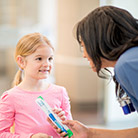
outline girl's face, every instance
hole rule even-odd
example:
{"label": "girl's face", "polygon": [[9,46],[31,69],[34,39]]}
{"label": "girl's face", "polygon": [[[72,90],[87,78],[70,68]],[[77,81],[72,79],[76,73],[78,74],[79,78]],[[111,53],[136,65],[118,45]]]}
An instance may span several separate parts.
{"label": "girl's face", "polygon": [[[87,52],[83,41],[82,40],[81,45],[83,49],[83,57],[86,58],[88,59],[86,60],[88,60],[91,67],[94,72],[96,72],[96,68],[92,60],[89,56]],[[112,67],[114,67],[116,63],[116,61],[109,61],[103,58],[101,58],[102,65],[101,68]]]}
{"label": "girl's face", "polygon": [[38,48],[33,54],[32,54],[26,57],[25,56],[24,63],[25,61],[24,65],[24,69],[23,67],[25,75],[24,77],[27,78],[40,80],[38,79],[46,79],[49,75],[51,71],[53,64],[53,50],[52,48],[48,46],[43,45],[39,47]]}

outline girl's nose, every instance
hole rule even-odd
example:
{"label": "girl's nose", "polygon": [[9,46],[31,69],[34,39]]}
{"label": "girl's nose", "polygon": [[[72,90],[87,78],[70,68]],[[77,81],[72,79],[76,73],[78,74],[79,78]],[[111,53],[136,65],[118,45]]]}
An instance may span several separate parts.
{"label": "girl's nose", "polygon": [[50,64],[49,61],[45,61],[43,64],[44,66],[48,66]]}

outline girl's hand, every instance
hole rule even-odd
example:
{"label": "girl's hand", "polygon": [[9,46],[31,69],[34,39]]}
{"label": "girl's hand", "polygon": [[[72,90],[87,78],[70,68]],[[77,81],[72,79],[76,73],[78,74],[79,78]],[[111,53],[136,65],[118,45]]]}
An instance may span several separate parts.
{"label": "girl's hand", "polygon": [[61,110],[63,109],[60,108],[54,108],[53,111],[55,113],[59,116],[62,121],[65,121],[66,119],[65,112]]}
{"label": "girl's hand", "polygon": [[[55,108],[53,109],[52,109],[54,113],[58,115],[62,121],[65,121],[66,118],[64,110],[63,112],[61,108]],[[47,121],[51,124],[53,128],[57,129],[58,128],[54,125],[56,124],[52,124],[54,123],[48,118],[47,117]]]}
{"label": "girl's hand", "polygon": [[36,133],[38,134],[34,134],[29,138],[52,138],[52,136],[48,136],[47,134],[41,133]]}
{"label": "girl's hand", "polygon": [[[66,119],[65,112],[61,110],[63,109],[60,108],[55,108],[54,107],[53,112],[59,116],[62,121],[65,121]],[[53,123],[48,117],[47,120],[50,124],[51,124],[54,129],[56,129],[57,133],[61,133],[61,129],[59,128],[54,124]],[[66,134],[65,132],[64,136]]]}

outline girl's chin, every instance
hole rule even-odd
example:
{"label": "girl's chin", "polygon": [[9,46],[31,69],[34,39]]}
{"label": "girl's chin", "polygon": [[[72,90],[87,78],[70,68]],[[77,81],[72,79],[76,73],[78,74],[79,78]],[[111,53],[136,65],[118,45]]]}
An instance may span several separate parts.
{"label": "girl's chin", "polygon": [[49,75],[45,75],[45,76],[38,78],[41,79],[46,79],[50,76]]}

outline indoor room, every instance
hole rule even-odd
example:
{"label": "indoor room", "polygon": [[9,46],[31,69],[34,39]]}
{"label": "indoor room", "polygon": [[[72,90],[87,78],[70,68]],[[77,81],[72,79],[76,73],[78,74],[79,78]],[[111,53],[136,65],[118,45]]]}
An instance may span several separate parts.
{"label": "indoor room", "polygon": [[[76,39],[75,34],[75,27],[79,21],[89,13],[96,8],[100,6],[109,5],[116,6],[127,10],[136,18],[138,18],[137,0],[69,0],[4,0],[0,0],[0,96],[6,91],[13,87],[12,83],[15,75],[19,68],[14,58],[14,54],[17,43],[21,37],[29,33],[37,32],[41,33],[47,37],[50,41],[55,50],[54,51],[54,65],[51,73],[47,80],[51,83],[65,87],[67,91],[68,95],[70,99],[71,111],[73,120],[77,120],[89,127],[99,128],[118,129],[124,129],[138,127],[138,120],[137,111],[127,115],[124,114],[117,100],[115,92],[115,85],[112,76],[108,79],[103,79],[98,77],[96,72],[93,72],[86,58],[83,58],[83,52],[82,52],[79,44]],[[114,70],[111,68],[108,69],[114,74]]]}

